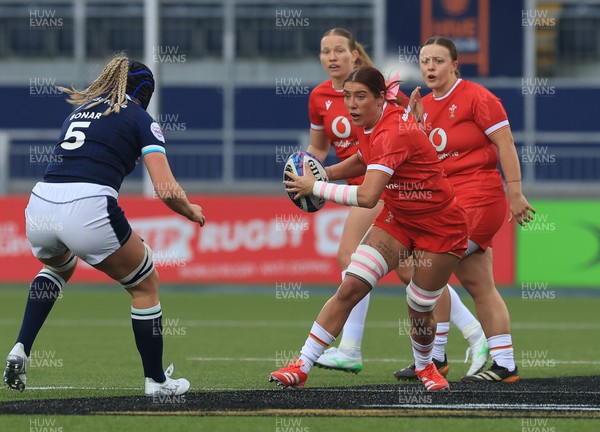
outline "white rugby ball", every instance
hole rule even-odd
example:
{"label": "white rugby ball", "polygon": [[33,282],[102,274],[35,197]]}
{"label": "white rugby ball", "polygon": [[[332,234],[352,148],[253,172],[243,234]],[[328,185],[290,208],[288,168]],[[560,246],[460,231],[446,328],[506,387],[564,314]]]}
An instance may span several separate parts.
{"label": "white rugby ball", "polygon": [[[324,167],[318,159],[311,153],[302,151],[291,154],[285,163],[283,176],[285,181],[291,179],[285,174],[289,171],[300,176],[304,176],[304,164],[307,163],[318,181],[329,181]],[[288,193],[288,195],[294,204],[302,210],[306,212],[315,212],[322,208],[325,204],[325,199],[316,197],[312,195],[300,197],[299,199],[294,199],[295,193]]]}

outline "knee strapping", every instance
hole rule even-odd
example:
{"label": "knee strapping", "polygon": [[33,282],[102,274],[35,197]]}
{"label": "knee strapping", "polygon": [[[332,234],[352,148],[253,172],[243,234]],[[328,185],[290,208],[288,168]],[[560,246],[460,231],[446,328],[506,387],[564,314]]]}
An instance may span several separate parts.
{"label": "knee strapping", "polygon": [[368,245],[362,244],[357,247],[356,252],[351,255],[351,263],[347,269],[345,274],[350,274],[364,281],[373,288],[376,284],[378,280],[388,273],[388,266],[384,258],[379,251]]}
{"label": "knee strapping", "polygon": [[52,281],[61,291],[62,289],[66,283],[66,281],[54,271],[49,268],[46,266],[48,268],[43,268],[38,274],[36,277],[42,277]]}
{"label": "knee strapping", "polygon": [[407,300],[409,307],[418,312],[428,312],[432,311],[438,299],[441,295],[445,287],[435,291],[427,291],[420,288],[412,281],[406,286]]}
{"label": "knee strapping", "polygon": [[154,268],[153,261],[153,252],[149,245],[143,242],[145,250],[145,254],[143,259],[140,265],[130,274],[124,278],[120,279],[119,281],[122,285],[126,289],[135,287],[137,285],[149,276],[151,275]]}
{"label": "knee strapping", "polygon": [[47,268],[53,272],[58,273],[66,272],[76,266],[78,258],[73,252],[70,257],[63,263],[56,266],[54,266],[46,265],[46,269]]}

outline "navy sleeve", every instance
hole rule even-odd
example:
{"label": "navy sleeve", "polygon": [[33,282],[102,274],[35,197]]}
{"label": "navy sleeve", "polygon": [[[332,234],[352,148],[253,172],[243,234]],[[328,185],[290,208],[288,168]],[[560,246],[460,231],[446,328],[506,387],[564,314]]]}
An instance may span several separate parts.
{"label": "navy sleeve", "polygon": [[163,133],[159,124],[153,120],[151,116],[146,111],[141,111],[139,117],[138,115],[139,138],[141,149],[141,155],[144,156],[149,153],[158,152],[166,154],[165,147],[164,148],[165,141]]}

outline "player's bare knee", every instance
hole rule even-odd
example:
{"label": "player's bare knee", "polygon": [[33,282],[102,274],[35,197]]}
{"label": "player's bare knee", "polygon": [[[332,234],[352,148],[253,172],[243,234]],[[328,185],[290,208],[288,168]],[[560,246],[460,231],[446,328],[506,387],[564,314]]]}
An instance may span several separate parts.
{"label": "player's bare knee", "polygon": [[463,286],[476,301],[488,301],[485,299],[494,298],[496,290],[495,285],[493,278],[489,280],[479,279],[470,275],[462,275],[459,279]]}
{"label": "player's bare knee", "polygon": [[412,278],[413,274],[413,268],[410,266],[403,265],[401,264],[400,266],[396,268],[396,272],[401,281],[407,286],[410,282]]}
{"label": "player's bare knee", "polygon": [[131,294],[136,293],[139,295],[149,296],[152,295],[157,295],[159,291],[159,276],[158,272],[155,268],[149,276],[142,281],[134,287],[127,289]]}
{"label": "player's bare knee", "polygon": [[155,267],[146,280],[145,281],[148,286],[149,284],[149,288],[153,290],[158,290],[159,285],[160,281],[160,276],[158,271]]}
{"label": "player's bare knee", "polygon": [[481,288],[481,284],[478,275],[474,274],[470,272],[464,272],[459,275],[459,279],[462,285],[466,288],[468,287],[474,290],[478,290]]}
{"label": "player's bare knee", "polygon": [[347,304],[354,305],[358,303],[370,290],[371,288],[362,281],[358,279],[351,277],[346,277],[343,282],[338,289],[335,295],[335,299],[340,302]]}

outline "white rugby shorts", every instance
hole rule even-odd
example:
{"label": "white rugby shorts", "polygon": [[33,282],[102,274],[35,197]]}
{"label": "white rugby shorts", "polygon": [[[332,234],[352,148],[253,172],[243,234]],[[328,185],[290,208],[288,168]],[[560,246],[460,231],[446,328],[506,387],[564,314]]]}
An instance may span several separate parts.
{"label": "white rugby shorts", "polygon": [[49,258],[63,254],[69,250],[90,265],[98,264],[121,247],[130,238],[132,230],[117,202],[118,194],[112,187],[88,183],[49,183],[39,182],[33,189],[25,212],[26,220],[26,233],[33,255],[38,258]]}

